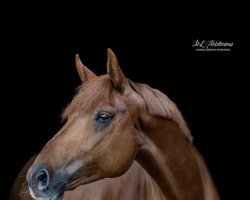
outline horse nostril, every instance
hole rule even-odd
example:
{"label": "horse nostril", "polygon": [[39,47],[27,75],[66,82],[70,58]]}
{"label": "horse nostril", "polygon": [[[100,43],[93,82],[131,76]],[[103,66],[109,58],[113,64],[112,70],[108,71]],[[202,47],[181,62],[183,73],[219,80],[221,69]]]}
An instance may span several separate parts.
{"label": "horse nostril", "polygon": [[36,178],[37,184],[37,188],[39,191],[43,191],[47,189],[48,189],[50,179],[49,181],[49,174],[47,170],[46,169],[42,169],[37,173]]}

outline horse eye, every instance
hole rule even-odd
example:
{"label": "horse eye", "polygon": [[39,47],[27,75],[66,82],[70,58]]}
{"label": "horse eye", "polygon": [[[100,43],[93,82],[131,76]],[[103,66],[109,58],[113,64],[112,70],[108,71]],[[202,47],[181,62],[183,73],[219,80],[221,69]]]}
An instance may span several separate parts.
{"label": "horse eye", "polygon": [[101,123],[105,124],[109,122],[110,122],[113,117],[110,113],[105,112],[102,112],[98,113],[98,114],[96,118],[97,121]]}

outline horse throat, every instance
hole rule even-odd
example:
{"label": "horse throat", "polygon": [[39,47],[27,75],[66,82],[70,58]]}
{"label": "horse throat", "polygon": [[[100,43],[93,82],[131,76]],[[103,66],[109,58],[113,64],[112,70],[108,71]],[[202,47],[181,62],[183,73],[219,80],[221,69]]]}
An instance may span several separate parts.
{"label": "horse throat", "polygon": [[193,146],[187,139],[175,122],[161,118],[155,117],[151,117],[145,121],[141,121],[139,135],[141,145],[139,146],[136,159],[154,180],[160,188],[166,199],[204,199],[204,193],[202,184],[202,180],[199,168],[193,155],[192,150]]}

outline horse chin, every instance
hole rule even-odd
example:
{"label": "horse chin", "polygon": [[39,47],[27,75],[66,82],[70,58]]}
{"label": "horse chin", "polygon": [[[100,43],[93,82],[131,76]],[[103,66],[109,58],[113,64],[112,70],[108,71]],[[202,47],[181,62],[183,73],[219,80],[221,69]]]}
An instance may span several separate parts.
{"label": "horse chin", "polygon": [[54,195],[49,198],[43,198],[45,199],[38,198],[38,200],[63,200],[64,196],[64,192],[59,192],[61,193],[58,193]]}
{"label": "horse chin", "polygon": [[63,200],[64,194],[64,192],[60,192],[62,193],[59,193],[54,196],[49,199],[51,200]]}

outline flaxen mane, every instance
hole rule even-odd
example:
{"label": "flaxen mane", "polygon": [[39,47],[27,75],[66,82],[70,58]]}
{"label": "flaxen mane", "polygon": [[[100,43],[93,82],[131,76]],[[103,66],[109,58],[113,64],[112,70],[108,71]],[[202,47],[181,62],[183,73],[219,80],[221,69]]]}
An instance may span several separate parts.
{"label": "flaxen mane", "polygon": [[192,142],[193,138],[182,115],[176,105],[164,94],[158,90],[152,88],[145,84],[135,83],[131,81],[129,81],[134,90],[140,95],[141,95],[145,102],[147,109],[148,112],[153,115],[165,118],[167,118],[173,121],[178,125],[185,135],[187,139],[191,142]]}

